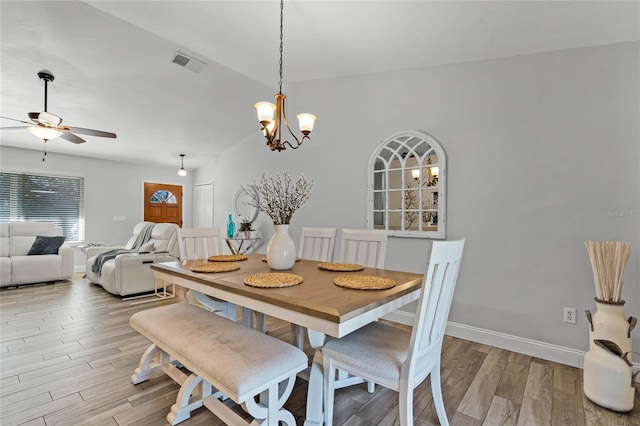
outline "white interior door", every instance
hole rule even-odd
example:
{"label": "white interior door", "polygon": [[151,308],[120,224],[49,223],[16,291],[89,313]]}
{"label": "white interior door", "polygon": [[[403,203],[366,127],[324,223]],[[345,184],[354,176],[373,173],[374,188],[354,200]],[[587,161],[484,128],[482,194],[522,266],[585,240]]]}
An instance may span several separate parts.
{"label": "white interior door", "polygon": [[196,228],[209,228],[214,226],[214,220],[213,211],[214,207],[213,186],[213,182],[209,183],[194,185],[194,211],[193,226]]}

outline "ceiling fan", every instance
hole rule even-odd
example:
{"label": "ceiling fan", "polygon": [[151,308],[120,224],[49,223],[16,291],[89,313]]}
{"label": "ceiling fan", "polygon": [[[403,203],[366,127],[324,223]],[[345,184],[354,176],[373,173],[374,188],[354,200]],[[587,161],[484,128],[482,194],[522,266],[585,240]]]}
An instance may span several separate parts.
{"label": "ceiling fan", "polygon": [[30,130],[33,134],[47,142],[47,141],[58,137],[77,144],[84,143],[86,140],[73,133],[84,134],[94,136],[112,138],[117,138],[115,133],[71,126],[61,125],[62,118],[55,115],[47,111],[47,85],[54,80],[53,74],[48,71],[45,70],[38,72],[38,77],[44,81],[44,112],[33,112],[27,113],[32,123],[18,119],[8,117],[0,116],[0,118],[11,120],[27,124],[27,126],[0,127],[0,130],[26,129]]}

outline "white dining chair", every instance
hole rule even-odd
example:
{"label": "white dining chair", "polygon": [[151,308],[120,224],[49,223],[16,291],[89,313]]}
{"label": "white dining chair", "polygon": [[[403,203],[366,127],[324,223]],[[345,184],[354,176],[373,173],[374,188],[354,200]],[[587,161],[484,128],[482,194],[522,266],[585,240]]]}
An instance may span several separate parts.
{"label": "white dining chair", "polygon": [[322,262],[331,262],[333,258],[337,228],[324,228],[302,227],[299,249],[299,257],[305,259],[316,260]]}
{"label": "white dining chair", "polygon": [[448,316],[456,283],[464,246],[464,240],[458,241],[437,241],[433,243],[428,269],[424,277],[413,326],[411,332],[379,322],[373,322],[341,338],[328,341],[321,350],[324,373],[324,396],[325,426],[332,426],[334,398],[334,383],[336,376],[336,368],[375,382],[389,389],[399,392],[399,419],[402,426],[413,425],[413,390],[430,375],[432,394],[440,425],[449,425],[442,397],[440,378],[441,349]]}
{"label": "white dining chair", "polygon": [[[344,229],[341,232],[338,262],[359,264],[365,267],[384,269],[387,239],[387,234],[386,230]],[[339,371],[337,375],[338,380],[335,384],[336,389],[345,387],[360,383],[364,380],[360,377],[351,375],[344,371]],[[367,380],[367,389],[369,393],[373,393],[375,389],[375,382]]]}
{"label": "white dining chair", "polygon": [[[211,228],[178,228],[177,233],[180,260],[206,259],[210,256],[222,254],[222,235],[219,227]],[[188,290],[186,296],[187,301],[194,304],[198,304],[210,311],[230,319],[236,322],[236,305],[226,301],[208,296],[200,292],[192,290]],[[242,315],[244,325],[252,327],[254,311],[243,308]],[[261,313],[255,313],[256,321],[256,328],[264,332],[265,326],[264,315]]]}
{"label": "white dining chair", "polygon": [[380,269],[384,269],[387,239],[387,232],[384,230],[343,229],[341,233],[339,261],[346,263],[353,263],[360,264],[366,267],[372,267]]}
{"label": "white dining chair", "polygon": [[[337,229],[335,228],[326,228],[304,227],[301,230],[301,235],[299,247],[299,257],[302,259],[315,260],[321,262],[331,262],[333,258]],[[295,324],[291,324],[292,344],[298,348],[303,349],[306,328]]]}

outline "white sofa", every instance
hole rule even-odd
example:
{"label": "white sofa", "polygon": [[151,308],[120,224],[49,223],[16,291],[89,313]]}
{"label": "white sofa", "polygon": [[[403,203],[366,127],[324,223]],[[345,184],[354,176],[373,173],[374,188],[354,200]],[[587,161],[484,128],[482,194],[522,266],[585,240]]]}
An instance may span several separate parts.
{"label": "white sofa", "polygon": [[86,254],[86,277],[92,282],[100,285],[107,291],[113,294],[124,296],[153,291],[156,287],[153,272],[150,268],[150,264],[175,260],[179,257],[176,232],[178,225],[170,223],[162,223],[154,224],[149,241],[153,246],[152,251],[148,253],[139,253],[135,252],[119,254],[113,259],[104,262],[100,275],[91,269],[98,254],[117,249],[131,249],[138,235],[149,222],[140,222],[134,228],[133,235],[125,246],[97,247],[88,247]]}
{"label": "white sofa", "polygon": [[73,274],[74,266],[74,256],[72,247],[60,246],[58,254],[32,255],[28,254],[37,236],[62,236],[62,229],[53,223],[47,222],[0,222],[0,287],[14,286],[23,284],[40,283],[71,279]]}

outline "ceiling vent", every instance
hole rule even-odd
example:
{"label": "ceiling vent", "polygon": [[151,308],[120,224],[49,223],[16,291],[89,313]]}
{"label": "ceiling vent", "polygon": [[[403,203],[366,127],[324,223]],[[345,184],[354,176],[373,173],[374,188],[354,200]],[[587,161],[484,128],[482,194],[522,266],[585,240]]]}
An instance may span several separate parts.
{"label": "ceiling vent", "polygon": [[198,73],[208,65],[204,62],[189,56],[181,52],[176,52],[171,62],[172,62],[180,66],[190,70],[196,73]]}

